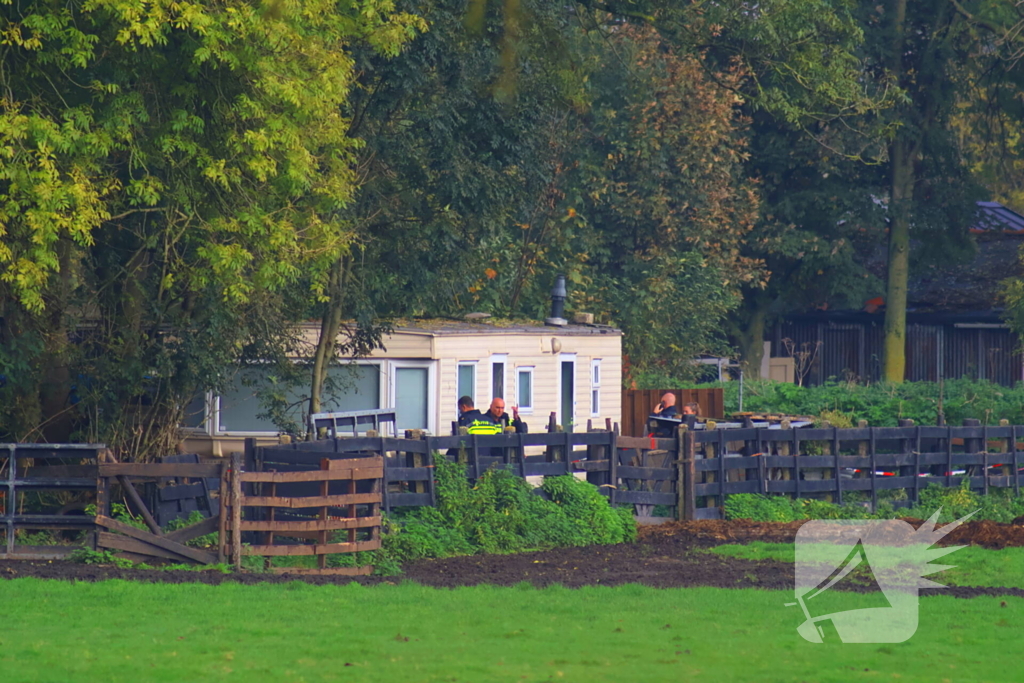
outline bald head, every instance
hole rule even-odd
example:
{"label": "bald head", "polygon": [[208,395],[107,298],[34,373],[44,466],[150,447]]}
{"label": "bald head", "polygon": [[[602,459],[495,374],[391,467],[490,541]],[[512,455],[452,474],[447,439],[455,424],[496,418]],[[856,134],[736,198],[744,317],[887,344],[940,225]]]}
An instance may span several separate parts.
{"label": "bald head", "polygon": [[499,397],[493,399],[490,405],[489,412],[496,418],[500,418],[504,414],[505,404],[504,400]]}
{"label": "bald head", "polygon": [[670,392],[667,392],[661,396],[661,402],[664,407],[674,406],[676,402],[676,395]]}

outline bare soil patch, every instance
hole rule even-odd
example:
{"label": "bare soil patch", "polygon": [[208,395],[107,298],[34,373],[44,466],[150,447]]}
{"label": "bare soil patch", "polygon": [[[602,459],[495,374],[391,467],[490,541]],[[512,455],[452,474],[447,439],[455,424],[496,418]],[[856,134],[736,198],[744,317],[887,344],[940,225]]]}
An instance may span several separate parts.
{"label": "bare soil patch", "polygon": [[[64,562],[0,561],[0,578],[30,577],[70,581],[97,581],[115,579],[152,582],[217,584],[228,582],[251,584],[302,581],[317,585],[344,584],[353,581],[369,585],[409,580],[429,586],[445,588],[483,584],[510,586],[526,582],[536,586],[560,585],[571,587],[601,585],[612,586],[634,583],[664,588],[702,586],[737,588],[792,589],[794,579],[793,566],[784,562],[733,558],[706,552],[709,547],[726,543],[744,543],[756,540],[771,542],[792,542],[800,523],[758,523],[743,521],[704,521],[666,524],[642,528],[638,543],[558,549],[510,555],[483,555],[420,561],[407,565],[401,577],[358,577],[287,575],[126,569]],[[1024,544],[1024,527],[974,521],[946,537],[945,543],[963,544],[978,539],[977,545],[993,548]],[[953,587],[946,589],[924,589],[921,594],[945,594],[959,597],[1024,595],[1020,588]]]}
{"label": "bare soil patch", "polygon": [[[655,526],[641,527],[640,533],[641,541],[648,543],[660,543],[670,539],[697,547],[706,547],[730,543],[748,543],[754,541],[781,543],[792,543],[800,527],[804,524],[803,520],[789,523],[771,522],[755,522],[747,520],[705,520],[707,521],[670,522]],[[968,521],[947,535],[938,544],[942,546],[957,545],[971,545],[992,549],[1000,549],[1008,547],[1024,547],[1024,517],[1009,524],[987,521]],[[906,521],[916,528],[925,520],[907,518]]]}

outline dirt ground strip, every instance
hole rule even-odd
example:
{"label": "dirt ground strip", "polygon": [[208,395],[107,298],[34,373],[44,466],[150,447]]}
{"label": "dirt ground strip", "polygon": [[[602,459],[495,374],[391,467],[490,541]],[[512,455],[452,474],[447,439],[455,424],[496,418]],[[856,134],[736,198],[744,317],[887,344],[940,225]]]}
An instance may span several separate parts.
{"label": "dirt ground strip", "polygon": [[[729,543],[748,543],[754,541],[785,543],[793,542],[800,527],[804,524],[804,520],[786,523],[774,522],[754,522],[746,520],[711,520],[687,522],[672,522],[641,528],[641,541],[657,544],[659,538],[686,539],[692,546],[705,547]],[[971,545],[991,549],[1000,549],[1008,547],[1024,547],[1024,516],[1008,524],[986,521],[968,521],[951,532],[939,542],[939,546],[960,545]],[[907,518],[906,521],[916,528],[923,524],[924,520]]]}
{"label": "dirt ground strip", "polygon": [[[789,524],[711,521],[703,522],[670,523],[641,529],[641,540],[634,544],[566,548],[511,555],[485,555],[421,561],[407,565],[401,577],[358,577],[251,574],[223,574],[219,572],[140,570],[59,562],[0,561],[0,578],[30,577],[76,581],[119,579],[151,582],[219,584],[225,582],[252,584],[303,581],[318,585],[347,583],[354,580],[369,585],[410,580],[429,586],[446,588],[482,584],[510,586],[525,582],[538,586],[559,584],[568,587],[635,583],[656,587],[682,587],[703,586],[738,588],[793,589],[794,566],[783,562],[732,558],[706,552],[707,548],[726,543],[743,543],[753,541],[792,542],[800,523]],[[975,522],[955,534],[976,536],[985,547],[1024,546],[1024,525],[1001,525],[989,522]],[[959,597],[992,596],[1024,596],[1024,588],[953,587],[946,589],[924,589],[921,594],[945,594]],[[959,537],[960,544],[970,539]]]}

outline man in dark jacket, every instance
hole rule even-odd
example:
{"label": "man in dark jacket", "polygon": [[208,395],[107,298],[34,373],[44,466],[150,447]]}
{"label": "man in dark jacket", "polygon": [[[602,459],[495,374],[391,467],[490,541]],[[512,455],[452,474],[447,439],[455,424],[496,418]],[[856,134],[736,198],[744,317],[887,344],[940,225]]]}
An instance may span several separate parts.
{"label": "man in dark jacket", "polygon": [[458,401],[458,407],[459,415],[457,427],[469,427],[474,421],[482,418],[482,413],[474,408],[474,402],[472,398],[468,396],[462,396]]}
{"label": "man in dark jacket", "polygon": [[[650,417],[669,419],[677,419],[677,409],[675,405],[676,399],[675,395],[670,392],[666,392],[661,398],[661,402],[655,406]],[[653,436],[660,438],[671,438],[674,431],[673,425],[664,423],[652,422],[657,425],[653,430]]]}
{"label": "man in dark jacket", "polygon": [[481,420],[492,425],[495,429],[494,433],[503,433],[508,426],[514,427],[516,433],[526,433],[528,430],[527,425],[519,417],[517,407],[512,408],[513,413],[511,417],[505,411],[505,401],[501,398],[493,399],[488,412],[484,413]]}
{"label": "man in dark jacket", "polygon": [[[494,398],[488,411],[469,426],[469,433],[480,435],[499,435],[504,433],[505,428],[510,426],[514,427],[516,433],[527,433],[527,425],[519,418],[517,408],[513,407],[513,413],[511,417],[504,411],[505,405],[503,398]],[[492,457],[505,457],[504,448],[498,447],[493,447],[488,454]]]}

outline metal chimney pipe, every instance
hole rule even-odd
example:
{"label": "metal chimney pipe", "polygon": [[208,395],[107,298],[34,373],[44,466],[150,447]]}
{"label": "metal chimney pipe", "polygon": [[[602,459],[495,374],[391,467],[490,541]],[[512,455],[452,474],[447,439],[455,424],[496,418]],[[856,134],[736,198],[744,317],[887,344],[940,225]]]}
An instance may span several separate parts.
{"label": "metal chimney pipe", "polygon": [[545,324],[553,326],[563,326],[567,325],[567,321],[563,318],[565,301],[567,297],[566,283],[566,279],[564,275],[558,275],[551,293],[551,317],[545,319]]}

